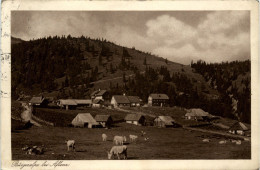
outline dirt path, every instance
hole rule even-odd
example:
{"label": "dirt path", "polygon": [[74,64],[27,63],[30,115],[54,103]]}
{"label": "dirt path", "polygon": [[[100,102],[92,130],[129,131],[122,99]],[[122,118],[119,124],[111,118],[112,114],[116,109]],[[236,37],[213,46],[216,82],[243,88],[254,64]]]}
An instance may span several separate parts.
{"label": "dirt path", "polygon": [[244,140],[246,138],[250,140],[250,138],[248,137],[236,135],[230,134],[227,133],[214,131],[197,128],[195,128],[187,127],[183,126],[184,129],[198,131],[202,132],[207,133],[215,134],[227,137],[236,138],[236,139],[238,138]]}
{"label": "dirt path", "polygon": [[[104,82],[118,79],[122,79],[124,77],[122,76],[113,78],[109,79],[101,80],[99,80],[91,83],[94,84]],[[131,77],[132,77],[136,74],[129,74],[131,75],[126,75],[126,78]],[[139,72],[142,74],[146,71],[142,71],[144,72]]]}
{"label": "dirt path", "polygon": [[157,117],[155,115],[151,115],[146,113],[136,111],[121,109],[123,108],[115,108],[116,110],[125,112],[130,113],[141,114],[139,115],[148,116],[153,118]]}

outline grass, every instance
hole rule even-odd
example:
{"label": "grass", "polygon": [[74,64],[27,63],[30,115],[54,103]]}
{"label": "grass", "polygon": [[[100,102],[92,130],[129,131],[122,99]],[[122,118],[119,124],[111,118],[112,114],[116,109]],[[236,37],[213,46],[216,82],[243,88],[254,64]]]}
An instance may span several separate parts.
{"label": "grass", "polygon": [[[106,151],[110,150],[113,145],[112,141],[113,135],[126,135],[129,142],[129,134],[134,134],[139,136],[139,137],[136,143],[127,143],[128,151],[128,159],[208,159],[250,159],[250,142],[242,141],[242,145],[237,145],[228,141],[224,146],[217,143],[225,138],[215,138],[212,134],[207,134],[206,138],[211,138],[210,143],[202,143],[204,133],[195,131],[191,131],[180,128],[162,128],[137,126],[124,123],[119,123],[116,128],[108,129],[94,129],[80,128],[58,127],[33,127],[28,130],[24,130],[12,133],[12,160],[46,160],[82,160],[107,159]],[[20,149],[26,145],[32,146],[36,145],[38,146],[43,144],[45,145],[46,151],[43,155],[27,155]],[[67,139],[72,139],[76,140],[76,152],[68,152],[64,141]],[[105,132],[108,136],[108,141],[102,143],[101,134]],[[140,135],[141,130],[145,131],[149,140],[145,141]]]}

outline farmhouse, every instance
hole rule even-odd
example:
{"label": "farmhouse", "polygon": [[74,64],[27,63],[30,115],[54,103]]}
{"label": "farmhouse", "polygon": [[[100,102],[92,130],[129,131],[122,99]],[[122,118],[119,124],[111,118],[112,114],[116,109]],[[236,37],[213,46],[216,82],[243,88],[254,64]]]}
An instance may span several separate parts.
{"label": "farmhouse", "polygon": [[92,107],[101,107],[104,102],[102,99],[94,99],[92,105]]}
{"label": "farmhouse", "polygon": [[130,106],[130,102],[128,98],[126,97],[128,96],[122,95],[114,95],[111,100],[111,104],[115,107]]}
{"label": "farmhouse", "polygon": [[113,122],[112,117],[109,115],[97,115],[96,114],[95,119],[98,123],[102,125],[102,127],[106,127],[110,128]]}
{"label": "farmhouse", "polygon": [[76,104],[75,100],[71,99],[61,99],[59,100],[57,105],[58,105],[62,108],[66,108],[66,110],[73,109],[75,109],[77,106],[77,102]]}
{"label": "farmhouse", "polygon": [[105,90],[99,90],[101,89],[97,90],[91,93],[91,99],[94,100],[96,99],[109,100],[109,93]]}
{"label": "farmhouse", "polygon": [[151,106],[159,106],[163,107],[164,106],[168,106],[169,102],[169,97],[165,94],[150,94],[148,98],[148,105]]}
{"label": "farmhouse", "polygon": [[47,100],[42,96],[38,96],[40,97],[32,97],[30,101],[29,100],[29,105],[35,106],[42,107],[47,105]]}
{"label": "farmhouse", "polygon": [[79,113],[72,121],[72,125],[75,127],[89,127],[87,128],[99,127],[99,123],[94,119],[90,113]]}
{"label": "farmhouse", "polygon": [[130,106],[135,107],[136,106],[140,106],[141,104],[141,99],[137,96],[127,96],[128,99],[130,103]]}
{"label": "farmhouse", "polygon": [[185,119],[192,120],[197,120],[199,121],[208,120],[213,117],[213,116],[203,110],[199,108],[194,108],[196,109],[189,109],[187,113],[185,115]]}
{"label": "farmhouse", "polygon": [[89,99],[74,99],[75,103],[76,101],[77,106],[91,107],[92,105],[92,101]]}
{"label": "farmhouse", "polygon": [[135,114],[127,114],[125,118],[126,123],[128,123],[143,126],[141,125],[145,125],[145,117],[143,115]]}
{"label": "farmhouse", "polygon": [[171,116],[159,116],[155,118],[154,121],[154,126],[163,127],[177,127],[179,126]]}
{"label": "farmhouse", "polygon": [[246,125],[241,122],[237,122],[235,123],[230,127],[229,132],[229,133],[241,135],[245,135],[245,132],[249,130],[249,129]]}

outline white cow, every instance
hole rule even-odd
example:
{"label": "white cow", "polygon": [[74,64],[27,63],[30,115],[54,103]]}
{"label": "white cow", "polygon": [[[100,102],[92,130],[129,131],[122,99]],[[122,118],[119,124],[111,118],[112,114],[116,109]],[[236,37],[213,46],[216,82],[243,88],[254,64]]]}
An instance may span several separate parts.
{"label": "white cow", "polygon": [[201,141],[206,142],[210,142],[210,140],[208,139],[204,139]]}
{"label": "white cow", "polygon": [[114,136],[114,140],[113,140],[117,146],[119,143],[119,145],[123,145],[123,143],[127,141],[125,136]]}
{"label": "white cow", "polygon": [[74,152],[75,150],[75,140],[66,140],[65,142],[67,145],[68,151],[70,150],[70,146],[73,150]]}
{"label": "white cow", "polygon": [[225,144],[226,142],[226,140],[222,141],[220,141],[219,144]]}
{"label": "white cow", "polygon": [[102,140],[105,141],[107,140],[107,135],[103,133],[102,136]]}
{"label": "white cow", "polygon": [[136,141],[136,140],[138,137],[139,136],[133,135],[129,135],[130,141]]}
{"label": "white cow", "polygon": [[108,154],[108,159],[111,159],[113,155],[113,159],[116,155],[117,156],[119,160],[120,158],[120,156],[123,155],[125,160],[126,158],[127,160],[127,146],[125,145],[121,145],[123,146],[113,146],[110,151],[111,152],[107,152]]}

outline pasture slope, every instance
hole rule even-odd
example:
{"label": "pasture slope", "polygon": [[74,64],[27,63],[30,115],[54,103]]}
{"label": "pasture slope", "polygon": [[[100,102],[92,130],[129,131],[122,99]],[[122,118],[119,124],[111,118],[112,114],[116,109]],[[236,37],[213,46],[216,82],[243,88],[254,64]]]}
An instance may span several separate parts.
{"label": "pasture slope", "polygon": [[[96,109],[88,108],[83,110],[78,110],[68,111],[56,109],[38,109],[34,114],[42,119],[48,121],[52,120],[56,127],[49,126],[35,127],[25,130],[21,130],[12,132],[12,159],[17,160],[97,160],[107,159],[107,155],[106,151],[110,150],[113,145],[112,139],[116,135],[123,135],[127,137],[127,142],[129,142],[129,134],[138,135],[138,141],[131,143],[125,143],[128,147],[128,159],[132,159],[136,160],[143,159],[157,160],[164,159],[251,159],[251,146],[250,141],[242,141],[242,145],[237,145],[229,141],[221,146],[218,141],[227,139],[223,136],[180,128],[161,128],[150,126],[137,126],[121,122],[127,112],[110,109]],[[77,113],[90,113],[94,116],[96,114],[111,114],[113,119],[119,122],[115,124],[113,128],[109,129],[97,129],[79,128],[67,127],[68,123],[72,120]],[[146,114],[169,114],[175,118],[182,117],[184,111],[178,108],[125,108],[129,110],[135,110],[135,112],[146,112]],[[20,149],[26,145],[31,146],[37,145],[38,146],[45,145],[46,150],[43,155],[27,155]],[[68,138],[76,140],[76,152],[72,151],[68,152],[65,142]],[[102,133],[108,134],[108,141],[103,142],[101,137]],[[145,137],[149,138],[146,142],[141,135],[141,130],[147,133]],[[210,138],[210,143],[205,143],[201,141],[206,138]]]}

